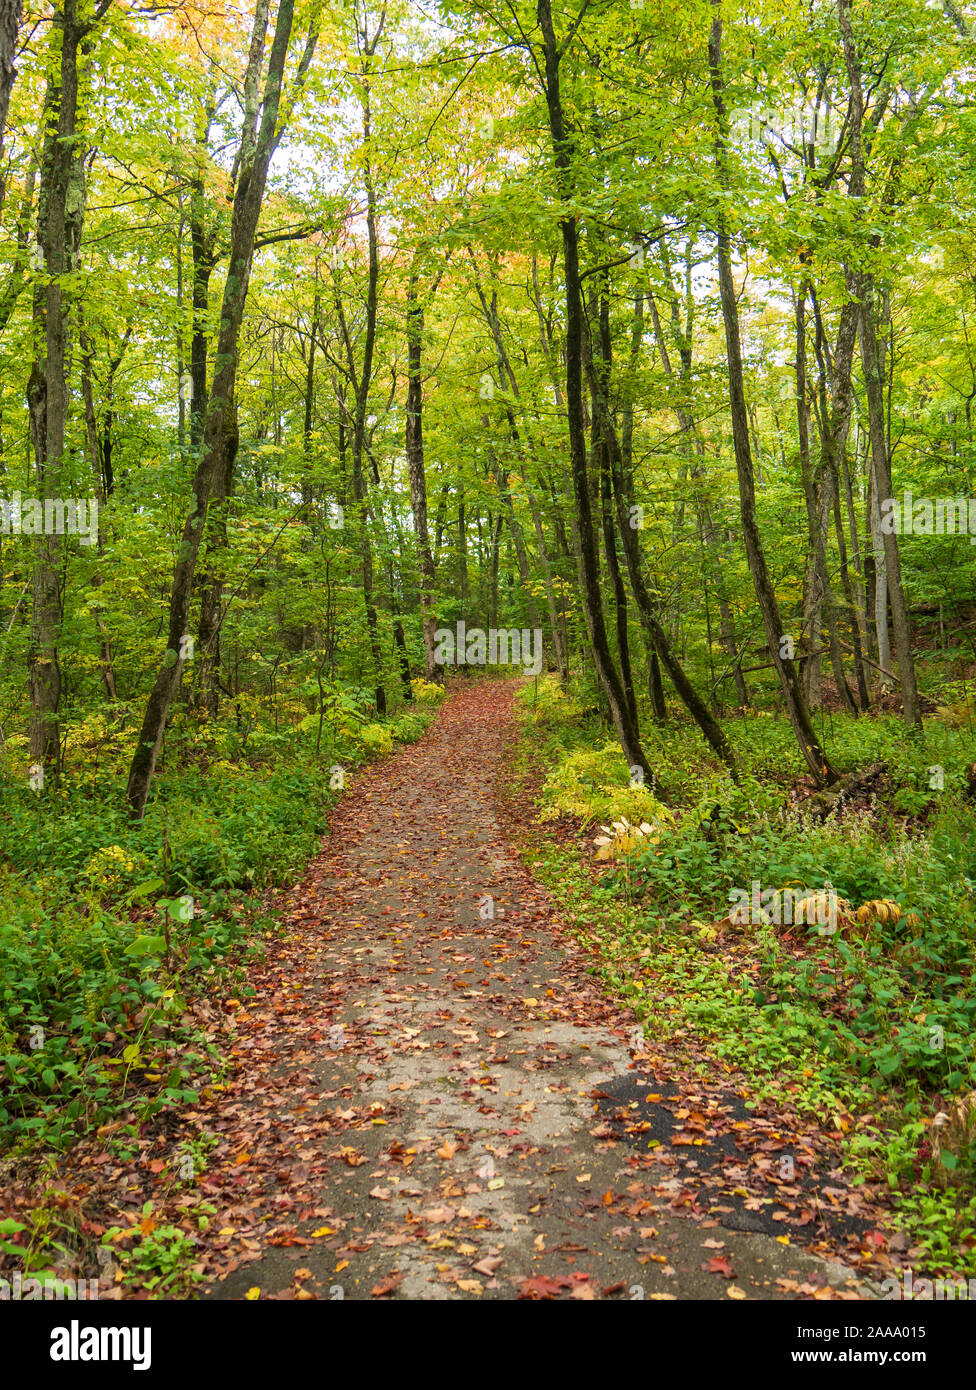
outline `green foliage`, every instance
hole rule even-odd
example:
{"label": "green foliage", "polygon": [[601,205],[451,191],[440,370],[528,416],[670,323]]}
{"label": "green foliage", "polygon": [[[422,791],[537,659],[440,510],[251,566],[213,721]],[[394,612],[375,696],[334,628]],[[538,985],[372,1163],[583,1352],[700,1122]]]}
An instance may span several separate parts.
{"label": "green foliage", "polygon": [[[947,1160],[962,1193],[917,1193],[917,1183],[935,1182],[925,1138],[934,1110],[976,1088],[976,987],[972,963],[976,932],[976,812],[958,793],[970,747],[950,729],[932,724],[921,747],[895,720],[834,720],[835,746],[887,762],[886,797],[820,821],[774,797],[757,774],[789,734],[784,720],[764,720],[762,742],[743,736],[753,717],[726,725],[745,765],[739,786],[720,775],[688,776],[686,730],[674,729],[675,761],[663,764],[661,778],[684,793],[673,823],[658,840],[637,840],[625,866],[611,867],[596,884],[570,851],[547,846],[533,851],[533,863],[600,952],[604,980],[660,1035],[691,1027],[708,1040],[712,1053],[751,1078],[760,1090],[783,1094],[815,1115],[883,1114],[887,1119],[864,1132],[845,1119],[852,1163],[888,1176],[905,1220],[937,1267],[954,1267],[950,1252],[971,1228],[976,1178],[972,1148]],[[568,721],[548,741],[552,766],[540,790],[540,821],[567,812],[587,821],[598,798],[607,795],[604,748],[591,746],[594,734]],[[836,932],[762,921],[734,931],[728,916],[736,890],[748,893],[753,882],[803,894],[832,887],[842,904]],[[913,786],[925,800],[925,819],[907,819],[895,803],[900,792]],[[924,774],[935,761],[945,765],[945,789],[929,790]],[[854,914],[856,907],[882,898],[897,904],[898,912]]]}
{"label": "green foliage", "polygon": [[[63,1145],[83,1129],[134,1109],[144,1117],[169,1104],[191,1100],[220,1062],[186,1009],[195,994],[236,970],[274,925],[261,894],[291,881],[316,850],[338,791],[331,789],[327,762],[316,758],[306,731],[278,741],[276,765],[265,763],[264,750],[274,735],[268,729],[251,739],[255,765],[189,767],[161,776],[145,820],[133,823],[124,812],[121,781],[105,774],[70,776],[40,798],[23,783],[6,791],[0,817],[0,1144],[35,1142]],[[352,763],[422,734],[430,715],[406,709],[387,724],[357,722],[339,746]]]}
{"label": "green foliage", "polygon": [[[109,1227],[103,1238],[103,1245],[116,1256],[121,1256],[123,1273],[126,1280],[147,1291],[152,1298],[166,1297],[173,1298],[187,1297],[203,1276],[194,1266],[196,1247],[194,1237],[172,1223],[159,1223],[153,1218],[154,1203],[148,1200],[142,1208],[142,1220],[136,1228],[134,1241],[129,1248],[119,1244],[120,1240],[132,1237],[132,1233],[118,1227]],[[205,1203],[196,1205],[195,1211],[197,1230],[206,1231],[214,1206]]]}

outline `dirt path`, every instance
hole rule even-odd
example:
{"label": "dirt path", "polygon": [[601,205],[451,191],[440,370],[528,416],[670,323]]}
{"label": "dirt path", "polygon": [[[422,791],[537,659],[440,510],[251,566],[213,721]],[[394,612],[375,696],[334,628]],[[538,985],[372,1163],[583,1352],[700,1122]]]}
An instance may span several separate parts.
{"label": "dirt path", "polygon": [[425,738],[358,776],[333,817],[329,841],[290,903],[291,930],[255,977],[258,994],[236,1013],[238,1073],[220,1102],[187,1118],[220,1137],[199,1187],[219,1208],[204,1254],[207,1298],[282,1297],[429,1299],[543,1297],[788,1298],[845,1281],[845,1272],[772,1237],[725,1230],[704,1208],[682,1216],[672,1208],[674,1173],[619,1139],[597,1111],[594,1093],[635,1076],[628,1043],[634,1020],[607,1003],[499,826],[494,796],[512,723],[512,686],[480,682],[452,696]]}

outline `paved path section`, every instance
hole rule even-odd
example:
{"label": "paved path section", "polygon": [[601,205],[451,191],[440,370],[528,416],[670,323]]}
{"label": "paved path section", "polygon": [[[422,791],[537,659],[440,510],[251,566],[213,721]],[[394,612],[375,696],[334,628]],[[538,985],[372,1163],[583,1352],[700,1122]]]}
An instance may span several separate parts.
{"label": "paved path section", "polygon": [[609,1003],[499,825],[496,796],[513,724],[511,685],[479,681],[453,695],[424,739],[358,775],[334,815],[325,849],[290,899],[288,932],[253,978],[257,993],[235,1013],[237,1070],[221,1100],[193,1118],[220,1139],[200,1186],[219,1211],[204,1245],[205,1297],[458,1299],[513,1298],[788,1298],[855,1293],[844,1268],[806,1254],[791,1240],[727,1229],[705,1208],[675,1210],[675,1172],[626,1141],[605,1116],[607,1086],[654,1086],[628,1051],[634,1018]]}

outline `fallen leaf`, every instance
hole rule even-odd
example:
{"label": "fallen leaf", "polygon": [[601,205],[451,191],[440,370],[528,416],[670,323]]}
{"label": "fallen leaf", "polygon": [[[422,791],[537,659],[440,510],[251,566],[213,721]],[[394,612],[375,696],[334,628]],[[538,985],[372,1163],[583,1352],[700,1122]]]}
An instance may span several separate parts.
{"label": "fallen leaf", "polygon": [[403,1271],[394,1271],[376,1284],[371,1288],[371,1297],[378,1298],[386,1296],[394,1292],[402,1282],[405,1277]]}

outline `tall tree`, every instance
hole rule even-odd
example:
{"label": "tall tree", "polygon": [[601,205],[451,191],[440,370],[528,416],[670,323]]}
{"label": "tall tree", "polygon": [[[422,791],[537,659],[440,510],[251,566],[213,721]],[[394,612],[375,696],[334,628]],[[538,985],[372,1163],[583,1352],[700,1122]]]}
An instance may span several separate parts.
{"label": "tall tree", "polygon": [[[38,495],[43,505],[59,505],[64,499],[64,456],[69,403],[70,274],[78,269],[86,194],[82,101],[86,61],[95,27],[107,13],[111,0],[92,9],[81,0],[66,0],[53,14],[43,115],[43,147],[40,161],[37,239],[42,269],[35,282],[33,301],[34,358],[27,393]],[[48,526],[34,541],[34,569],[29,678],[31,713],[30,745],[32,758],[56,779],[60,765],[60,710],[62,683],[59,644],[63,605],[61,561],[64,537]]]}
{"label": "tall tree", "polygon": [[[787,712],[799,746],[814,781],[819,787],[838,778],[815,734],[785,634],[760,535],[757,515],[755,481],[743,374],[739,317],[732,270],[731,243],[726,216],[720,208],[716,215],[718,268],[729,380],[729,398],[733,440],[739,486],[741,523],[746,553],[772,661],[780,681]],[[712,18],[708,49],[711,89],[715,115],[715,160],[721,189],[730,189],[727,154],[729,129],[722,64],[722,32],[721,0],[711,0]]]}
{"label": "tall tree", "polygon": [[238,345],[252,265],[254,243],[271,161],[285,131],[288,114],[311,63],[318,34],[317,18],[310,27],[289,101],[284,101],[284,77],[294,16],[294,0],[280,0],[262,94],[261,85],[266,37],[269,25],[269,0],[257,0],[243,87],[243,116],[239,152],[239,171],[233,204],[228,271],[224,289],[213,378],[205,419],[201,453],[193,479],[193,501],[184,525],[171,593],[166,651],[149,696],[136,749],[131,763],[126,796],[132,815],[142,817],[162,743],[169,708],[179,683],[187,653],[185,642],[194,574],[205,525],[209,499],[217,471],[225,463],[227,434],[233,434],[233,403],[238,364]]}
{"label": "tall tree", "polygon": [[[583,400],[583,358],[585,329],[580,275],[579,232],[576,214],[567,210],[560,216],[565,302],[565,399],[568,421],[570,467],[578,531],[580,581],[588,633],[598,677],[609,705],[611,718],[628,765],[650,779],[652,770],[641,745],[621,681],[608,645],[599,580],[598,557],[589,486]],[[563,207],[569,209],[575,194],[574,165],[578,155],[564,112],[560,84],[560,64],[577,28],[574,24],[560,45],[555,35],[550,0],[538,0],[537,14],[543,40],[544,86],[555,170],[557,194]]]}

